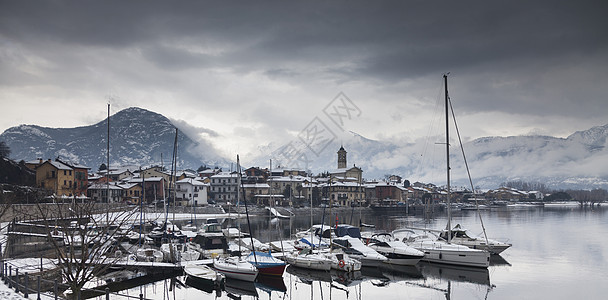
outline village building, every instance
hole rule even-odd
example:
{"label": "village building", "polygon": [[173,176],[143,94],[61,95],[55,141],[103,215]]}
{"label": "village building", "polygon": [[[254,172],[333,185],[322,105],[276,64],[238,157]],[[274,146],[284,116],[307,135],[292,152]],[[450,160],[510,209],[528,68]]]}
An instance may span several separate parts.
{"label": "village building", "polygon": [[214,201],[219,202],[229,203],[236,204],[237,200],[237,190],[239,187],[239,177],[237,172],[221,172],[217,174],[210,177],[211,180],[210,185],[210,191],[211,197]]}
{"label": "village building", "polygon": [[88,167],[83,166],[76,164],[68,164],[57,159],[54,161],[49,159],[35,166],[36,174],[36,186],[50,191],[56,196],[64,196],[69,197],[87,195],[88,179]]}
{"label": "village building", "polygon": [[[91,184],[88,188],[87,192],[87,196],[90,200],[101,203],[115,203],[122,202],[123,198],[123,189],[120,185],[119,187],[116,182],[110,182],[110,184],[103,183],[99,183]],[[109,197],[107,196],[109,191]]]}
{"label": "village building", "polygon": [[[258,205],[264,205],[269,206],[271,205],[269,196],[270,186],[268,183],[244,183],[242,186],[245,195],[244,199],[250,203],[255,203]],[[277,203],[273,203],[272,206],[277,205]],[[283,195],[278,195],[281,199]]]}
{"label": "village building", "polygon": [[183,206],[195,206],[204,205],[208,204],[208,195],[207,191],[209,186],[195,178],[184,178],[176,182],[176,194],[178,203]]}
{"label": "village building", "polygon": [[116,185],[123,189],[122,194],[122,201],[127,203],[130,204],[140,204],[140,202],[142,194],[142,187],[140,184],[136,183],[120,183]]}
{"label": "village building", "polygon": [[306,198],[302,195],[303,187],[303,183],[308,179],[302,176],[296,175],[289,175],[287,176],[273,176],[269,178],[268,183],[270,187],[270,193],[274,195],[282,195],[283,197],[280,204],[282,206],[293,206],[295,202],[302,202],[300,201]]}
{"label": "village building", "polygon": [[336,170],[330,171],[330,174],[333,179],[342,182],[351,182],[362,183],[362,173],[363,173],[362,169],[353,164],[353,167],[347,167],[347,153],[343,146],[337,151],[338,159],[338,167]]}
{"label": "village building", "polygon": [[145,204],[157,203],[160,201],[165,200],[165,191],[167,188],[167,184],[164,177],[147,177],[143,178],[139,177],[134,177],[129,179],[128,183],[134,183],[139,184],[142,188],[143,200]]}
{"label": "village building", "polygon": [[213,168],[215,169],[206,169],[199,172],[198,171],[199,177],[204,178],[209,178],[212,176],[217,174],[221,172],[221,169],[217,168]]}

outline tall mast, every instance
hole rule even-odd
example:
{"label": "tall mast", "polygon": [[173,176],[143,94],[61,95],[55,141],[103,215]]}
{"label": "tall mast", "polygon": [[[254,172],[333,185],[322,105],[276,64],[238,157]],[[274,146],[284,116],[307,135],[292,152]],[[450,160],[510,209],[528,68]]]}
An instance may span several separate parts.
{"label": "tall mast", "polygon": [[237,163],[238,181],[239,187],[237,187],[237,191],[239,188],[243,189],[242,191],[244,202],[247,221],[250,238],[250,240],[252,247],[252,251],[254,258],[256,267],[258,263],[257,259],[255,246],[253,238],[253,231],[252,233],[248,212],[247,201],[245,192],[244,188],[242,184],[242,173],[240,165],[239,155],[237,153]]}
{"label": "tall mast", "polygon": [[107,203],[106,218],[107,225],[109,226],[109,212],[110,205],[109,184],[109,173],[110,169],[109,160],[109,147],[110,141],[109,143],[110,135],[110,103],[108,103],[107,118],[107,147],[106,151],[107,157],[106,178],[106,199]]}
{"label": "tall mast", "polygon": [[447,194],[448,216],[448,221],[447,225],[448,229],[448,243],[451,242],[451,208],[450,189],[451,191],[450,184],[450,171],[449,140],[449,102],[448,89],[447,74],[444,74],[445,100],[445,117],[446,124],[445,122],[446,130],[446,160],[447,166],[446,170],[447,176]]}

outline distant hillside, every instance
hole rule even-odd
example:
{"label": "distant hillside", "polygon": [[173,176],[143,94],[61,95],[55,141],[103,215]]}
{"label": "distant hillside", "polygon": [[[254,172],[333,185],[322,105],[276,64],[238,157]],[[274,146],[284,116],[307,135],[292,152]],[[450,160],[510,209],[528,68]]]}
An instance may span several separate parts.
{"label": "distant hillside", "polygon": [[[608,124],[575,133],[566,138],[559,138],[547,136],[482,137],[466,143],[464,146],[474,185],[481,188],[497,188],[502,182],[513,181],[540,182],[553,189],[579,189],[608,188]],[[401,144],[393,142],[371,140],[352,132],[329,144],[317,157],[298,140],[289,144],[290,151],[285,151],[285,146],[279,147],[254,161],[262,166],[268,166],[268,159],[272,158],[275,166],[282,163],[286,167],[307,165],[314,173],[335,169],[337,162],[336,152],[342,143],[348,153],[348,166],[355,164],[363,169],[365,179],[382,179],[387,174],[397,174],[413,182],[418,181],[445,184],[445,156],[444,147],[438,147],[434,142],[441,141],[442,137],[434,137],[427,141],[419,141],[415,143]],[[461,152],[456,141],[452,141],[451,154],[451,173],[453,184],[463,186],[469,186],[467,175]],[[293,156],[295,152],[309,159],[307,164],[288,158]]]}
{"label": "distant hillside", "polygon": [[[464,147],[475,187],[496,189],[502,182],[513,181],[540,182],[553,189],[579,189],[608,188],[608,124],[573,133],[567,138],[537,136],[483,137],[465,143]],[[309,169],[316,173],[337,169],[336,151],[343,145],[348,153],[348,167],[355,165],[362,168],[365,179],[382,179],[387,174],[399,175],[413,182],[418,181],[445,184],[445,159],[444,148],[435,144],[443,138],[434,137],[409,143],[401,142],[372,140],[353,132],[346,133],[328,142],[314,152],[298,139],[279,147],[260,142],[260,157],[247,159],[254,166],[267,167],[271,158],[274,168],[283,167]],[[9,129],[0,135],[0,141],[5,141],[11,151],[11,158],[17,161],[60,157],[86,165],[95,170],[106,161],[106,146],[107,124],[105,119],[95,125],[73,128],[49,128],[32,125],[21,125]],[[170,120],[159,114],[138,108],[128,108],[110,117],[110,165],[129,165],[133,166],[159,164],[162,152],[165,165],[169,164],[173,150],[175,126]],[[226,167],[231,164],[216,153],[211,144],[197,137],[191,137],[180,130],[179,139],[178,167],[196,169],[201,165]],[[457,141],[453,140],[451,149],[451,175],[454,185],[468,186],[467,175]]]}
{"label": "distant hillside", "polygon": [[[51,159],[58,157],[85,165],[96,171],[101,164],[106,162],[107,119],[93,125],[74,128],[50,128],[33,125],[22,125],[10,128],[0,135],[0,140],[4,140],[11,150],[11,158],[16,160]],[[173,144],[175,137],[175,127],[170,120],[159,114],[141,108],[128,108],[110,116],[110,165],[117,165],[142,166],[161,163],[161,152],[166,165],[170,163],[173,151]],[[205,153],[200,144],[180,131],[178,135],[178,167],[195,169],[204,164],[212,166],[226,164],[222,159],[210,151]]]}

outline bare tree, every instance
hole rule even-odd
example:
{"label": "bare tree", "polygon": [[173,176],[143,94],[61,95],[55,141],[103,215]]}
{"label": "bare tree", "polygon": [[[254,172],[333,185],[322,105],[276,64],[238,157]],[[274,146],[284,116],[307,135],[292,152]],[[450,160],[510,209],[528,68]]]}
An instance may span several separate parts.
{"label": "bare tree", "polygon": [[37,209],[43,224],[48,231],[48,239],[56,253],[57,264],[62,270],[62,279],[70,288],[73,296],[76,297],[86,283],[104,272],[122,257],[116,246],[126,232],[121,231],[134,222],[135,210],[120,209],[107,213],[107,206],[98,204],[88,201],[79,203],[75,201],[70,203],[36,204]]}

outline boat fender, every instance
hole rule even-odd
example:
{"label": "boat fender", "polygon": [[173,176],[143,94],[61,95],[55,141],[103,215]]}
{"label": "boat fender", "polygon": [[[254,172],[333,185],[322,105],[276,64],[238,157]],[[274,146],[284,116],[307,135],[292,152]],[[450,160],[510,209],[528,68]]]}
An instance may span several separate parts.
{"label": "boat fender", "polygon": [[344,268],[345,264],[344,260],[340,260],[338,264],[338,265],[340,268]]}

